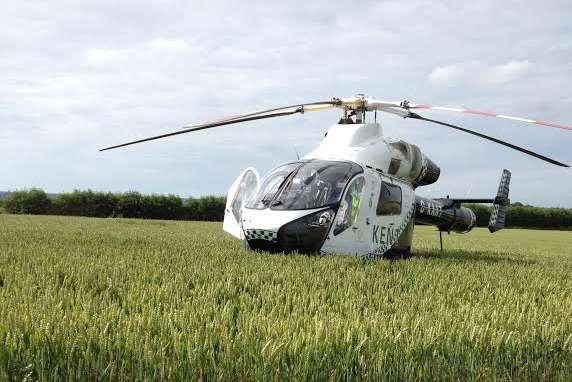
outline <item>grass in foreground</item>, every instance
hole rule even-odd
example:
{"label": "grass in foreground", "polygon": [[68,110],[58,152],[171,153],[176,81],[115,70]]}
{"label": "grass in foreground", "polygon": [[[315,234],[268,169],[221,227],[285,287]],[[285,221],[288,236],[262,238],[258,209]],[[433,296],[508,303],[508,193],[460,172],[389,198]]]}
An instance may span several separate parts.
{"label": "grass in foreground", "polygon": [[480,229],[466,235],[444,236],[445,252],[438,252],[438,235],[432,228],[416,227],[415,251],[417,256],[407,261],[363,263],[352,258],[269,255],[245,252],[239,243],[221,231],[221,224],[203,223],[0,215],[0,380],[160,380],[361,379],[422,380],[445,379],[572,380],[572,232],[507,230],[491,235]]}

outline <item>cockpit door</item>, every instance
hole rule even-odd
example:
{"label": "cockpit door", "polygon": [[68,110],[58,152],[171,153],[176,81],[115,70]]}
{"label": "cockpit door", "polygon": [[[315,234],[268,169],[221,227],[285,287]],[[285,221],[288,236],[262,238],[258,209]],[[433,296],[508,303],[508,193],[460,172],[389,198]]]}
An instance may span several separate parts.
{"label": "cockpit door", "polygon": [[329,235],[322,249],[328,253],[335,253],[349,255],[361,255],[367,253],[369,249],[369,237],[367,227],[369,226],[370,214],[370,196],[368,192],[370,188],[367,184],[367,180],[365,176],[359,175],[352,180],[346,189],[342,199],[334,222]]}
{"label": "cockpit door", "polygon": [[241,227],[242,211],[244,206],[255,194],[259,186],[259,176],[257,172],[254,168],[246,168],[240,175],[231,186],[227,194],[227,198],[223,226],[223,230],[240,239],[243,239],[243,232]]}

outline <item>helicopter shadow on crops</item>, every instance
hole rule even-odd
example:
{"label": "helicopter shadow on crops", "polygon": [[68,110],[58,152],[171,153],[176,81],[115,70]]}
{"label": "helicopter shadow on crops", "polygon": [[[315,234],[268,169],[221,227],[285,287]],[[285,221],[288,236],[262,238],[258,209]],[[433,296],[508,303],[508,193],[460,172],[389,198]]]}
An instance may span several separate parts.
{"label": "helicopter shadow on crops", "polygon": [[532,265],[537,263],[536,261],[523,258],[517,258],[513,255],[505,253],[492,251],[464,250],[446,250],[442,251],[436,250],[421,250],[413,253],[413,257],[432,260],[452,262],[484,263],[489,264],[525,265]]}

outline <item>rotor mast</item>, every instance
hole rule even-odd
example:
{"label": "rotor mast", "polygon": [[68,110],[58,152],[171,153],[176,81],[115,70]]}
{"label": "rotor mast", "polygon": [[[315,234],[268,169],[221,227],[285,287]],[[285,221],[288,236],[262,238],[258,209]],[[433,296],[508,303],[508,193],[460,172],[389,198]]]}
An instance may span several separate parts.
{"label": "rotor mast", "polygon": [[344,112],[343,113],[344,116],[343,121],[346,122],[341,124],[351,123],[351,117],[355,117],[355,123],[360,124],[365,123],[366,121],[367,102],[365,94],[356,94],[354,103],[349,100],[342,100],[343,108]]}

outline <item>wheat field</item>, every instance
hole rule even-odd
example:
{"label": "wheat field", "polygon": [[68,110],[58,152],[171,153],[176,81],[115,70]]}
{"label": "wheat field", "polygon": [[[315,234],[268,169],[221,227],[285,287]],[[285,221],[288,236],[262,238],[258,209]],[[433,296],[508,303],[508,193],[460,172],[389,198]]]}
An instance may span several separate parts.
{"label": "wheat field", "polygon": [[572,380],[572,232],[554,231],[504,230],[493,235],[480,228],[466,235],[444,235],[445,252],[438,251],[439,239],[434,228],[416,227],[413,259],[363,262],[352,258],[255,253],[244,250],[241,244],[223,233],[220,223],[0,215],[0,380],[29,381],[226,380]]}

